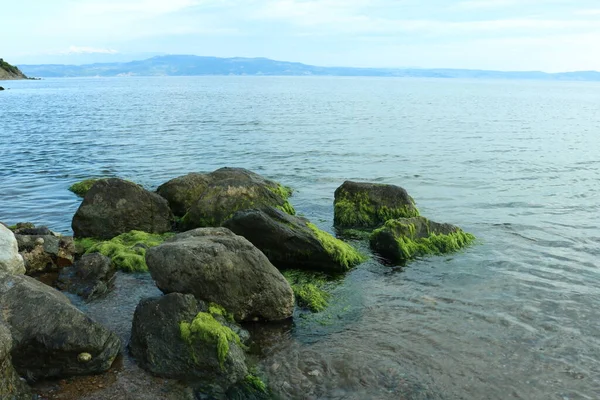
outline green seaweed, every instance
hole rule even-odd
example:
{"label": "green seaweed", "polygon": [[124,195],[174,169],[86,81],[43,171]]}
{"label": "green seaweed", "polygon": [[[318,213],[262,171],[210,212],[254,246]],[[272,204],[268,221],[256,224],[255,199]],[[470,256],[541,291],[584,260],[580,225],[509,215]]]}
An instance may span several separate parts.
{"label": "green seaweed", "polygon": [[431,231],[427,222],[426,228],[428,237],[417,237],[416,228],[414,224],[406,223],[396,220],[388,220],[384,226],[374,231],[371,236],[371,242],[376,243],[382,235],[392,235],[395,242],[393,252],[394,256],[397,260],[406,261],[417,257],[431,255],[439,255],[458,251],[472,244],[476,239],[473,235],[458,228],[450,233],[444,234]]}
{"label": "green seaweed", "polygon": [[327,281],[323,275],[296,270],[287,270],[282,272],[283,275],[289,283],[294,293],[298,306],[306,308],[313,312],[320,312],[326,309],[331,295],[326,289]]}
{"label": "green seaweed", "polygon": [[293,194],[293,189],[289,187],[278,184],[276,187],[268,186],[267,189],[281,198],[285,202],[281,205],[277,205],[274,207],[290,215],[295,215],[296,213],[294,208],[288,200],[288,198]]}
{"label": "green seaweed", "polygon": [[234,318],[233,314],[229,312],[222,306],[218,304],[210,302],[208,306],[208,313],[209,313],[214,316],[218,316],[216,315],[222,316],[226,320],[230,322],[234,322]]}
{"label": "green seaweed", "polygon": [[162,234],[153,234],[135,230],[130,232],[119,235],[107,241],[90,238],[85,238],[75,239],[76,249],[78,253],[100,253],[110,258],[117,269],[129,272],[144,272],[149,270],[145,261],[145,256],[147,248],[154,247],[159,245],[174,234],[170,233]]}
{"label": "green seaweed", "polygon": [[247,385],[256,390],[263,393],[267,393],[268,392],[267,385],[257,376],[252,374],[248,374],[245,378],[244,380]]}
{"label": "green seaweed", "polygon": [[342,191],[334,203],[334,225],[342,227],[374,227],[381,224],[390,219],[414,217],[419,216],[419,212],[416,207],[407,205],[395,208],[391,208],[386,206],[376,206],[371,201],[368,192],[359,192],[352,195],[346,191]]}
{"label": "green seaweed", "polygon": [[[244,347],[238,335],[230,328],[221,324],[211,313],[199,312],[191,323],[184,321],[180,322],[180,333],[183,340],[193,349],[194,342],[198,340],[208,343],[215,344],[217,349],[217,355],[221,368],[224,368],[224,364],[230,349],[230,342],[234,343],[243,348]],[[192,353],[194,358],[197,357]]]}
{"label": "green seaweed", "polygon": [[89,190],[98,180],[102,179],[103,178],[92,178],[77,182],[71,185],[68,190],[69,190],[74,193],[78,196],[80,197],[84,197],[85,195]]}
{"label": "green seaweed", "polygon": [[325,250],[332,258],[336,262],[346,270],[347,270],[357,265],[366,260],[366,257],[350,245],[334,237],[330,234],[321,230],[312,223],[307,223],[307,227],[311,229]]}

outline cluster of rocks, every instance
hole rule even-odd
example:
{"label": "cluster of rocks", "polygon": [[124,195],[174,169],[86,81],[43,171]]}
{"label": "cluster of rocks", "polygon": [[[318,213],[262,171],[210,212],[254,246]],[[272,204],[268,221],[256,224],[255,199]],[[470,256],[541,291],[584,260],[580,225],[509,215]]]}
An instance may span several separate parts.
{"label": "cluster of rocks", "polygon": [[438,255],[457,251],[469,245],[475,240],[474,236],[463,231],[459,227],[449,224],[443,224],[428,220],[420,215],[414,200],[403,188],[393,185],[345,181],[334,193],[334,225],[342,233],[352,233],[357,229],[368,236],[371,248],[385,258],[393,263],[403,263],[416,257],[428,255]]}
{"label": "cluster of rocks", "polygon": [[[326,273],[344,272],[364,261],[366,257],[350,245],[321,230],[305,218],[297,217],[288,200],[292,190],[245,169],[223,168],[208,174],[193,173],[173,179],[151,192],[132,182],[116,178],[89,180],[70,189],[82,196],[83,200],[72,221],[75,239],[59,235],[46,228],[23,224],[8,228],[0,224],[0,379],[0,398],[29,398],[27,386],[19,376],[29,380],[97,373],[108,370],[122,347],[118,338],[74,307],[62,293],[28,276],[48,272],[58,272],[57,288],[77,294],[87,301],[108,293],[114,285],[115,269],[130,257],[142,258],[137,263],[148,270],[163,296],[141,300],[133,317],[129,350],[140,366],[157,376],[192,381],[200,392],[219,398],[231,398],[231,391],[251,391],[255,399],[267,394],[264,385],[249,372],[245,353],[249,334],[238,324],[249,321],[276,321],[291,318],[295,305],[294,289],[280,271],[287,269],[314,270]],[[346,182],[335,192],[335,224],[338,228],[370,230],[371,246],[390,259],[454,250],[443,238],[469,235],[450,225],[433,223],[419,216],[413,200],[403,189],[395,186]],[[123,235],[129,238],[153,238],[136,244],[126,242]],[[76,245],[87,252],[75,261]],[[134,253],[122,254],[123,246]]]}

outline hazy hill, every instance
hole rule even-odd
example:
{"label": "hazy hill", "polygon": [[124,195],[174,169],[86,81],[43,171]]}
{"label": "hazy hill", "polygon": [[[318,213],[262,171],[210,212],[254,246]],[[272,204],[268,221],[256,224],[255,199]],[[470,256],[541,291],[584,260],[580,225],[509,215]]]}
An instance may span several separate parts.
{"label": "hazy hill", "polygon": [[546,73],[537,71],[523,72],[511,72],[456,69],[426,69],[412,68],[406,69],[374,68],[326,67],[314,66],[300,63],[270,60],[265,58],[223,58],[186,55],[169,55],[153,57],[145,60],[120,63],[108,63],[81,65],[61,65],[57,64],[41,65],[21,65],[22,70],[30,76],[47,77],[87,77],[98,76],[102,77],[119,76],[185,76],[208,75],[257,75],[280,76],[367,76],[412,77],[462,78],[489,79],[519,79],[600,81],[600,71],[585,71],[561,73]]}
{"label": "hazy hill", "polygon": [[9,80],[24,79],[28,78],[16,67],[8,63],[1,58],[0,59],[0,80]]}

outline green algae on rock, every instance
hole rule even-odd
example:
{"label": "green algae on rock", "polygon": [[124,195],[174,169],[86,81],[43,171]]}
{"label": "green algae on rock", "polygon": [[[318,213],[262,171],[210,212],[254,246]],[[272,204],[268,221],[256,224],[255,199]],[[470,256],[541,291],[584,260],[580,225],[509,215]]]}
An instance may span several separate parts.
{"label": "green algae on rock", "polygon": [[334,237],[330,234],[321,230],[312,223],[306,223],[307,227],[311,229],[326,251],[337,263],[347,270],[365,261],[366,257],[353,247],[350,245]]}
{"label": "green algae on rock", "polygon": [[140,231],[133,231],[119,235],[107,241],[90,238],[85,238],[75,239],[78,254],[100,253],[110,258],[117,269],[127,272],[147,272],[148,268],[145,260],[146,250],[159,245],[174,235],[173,233],[159,234],[152,234]]}
{"label": "green algae on rock", "polygon": [[89,190],[98,180],[102,179],[104,178],[89,178],[91,179],[86,179],[79,182],[77,182],[71,185],[68,189],[70,191],[74,193],[78,196],[83,198],[85,195]]}
{"label": "green algae on rock", "polygon": [[439,255],[458,251],[474,242],[475,238],[472,234],[464,232],[459,228],[450,224],[442,224],[431,221],[423,217],[413,217],[388,220],[383,227],[374,230],[370,238],[370,244],[372,249],[393,262],[403,262],[420,256],[433,255]]}
{"label": "green algae on rock", "polygon": [[294,292],[296,302],[299,307],[306,308],[313,312],[319,312],[325,310],[328,305],[328,302],[331,296],[329,292],[325,290],[327,281],[323,275],[296,270],[285,270],[282,274],[288,281]]}
{"label": "green algae on rock", "polygon": [[239,336],[230,328],[220,323],[211,313],[205,312],[199,312],[191,323],[184,321],[180,322],[180,330],[182,339],[191,346],[195,340],[199,340],[210,343],[216,344],[217,348],[217,356],[222,369],[223,367],[229,351],[231,341],[240,347],[244,348]]}
{"label": "green algae on rock", "polygon": [[346,181],[335,190],[334,209],[334,225],[339,228],[374,228],[379,226],[389,219],[414,217],[420,215],[414,201],[403,188],[392,185]]}

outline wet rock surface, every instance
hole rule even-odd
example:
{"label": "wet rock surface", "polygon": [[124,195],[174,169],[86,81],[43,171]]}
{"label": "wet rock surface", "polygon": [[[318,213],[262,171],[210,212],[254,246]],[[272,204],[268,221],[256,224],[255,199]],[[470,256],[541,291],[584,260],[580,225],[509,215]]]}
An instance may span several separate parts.
{"label": "wet rock surface", "polygon": [[80,296],[85,300],[88,301],[106,294],[114,287],[115,269],[112,263],[111,259],[99,253],[84,254],[74,265],[63,269],[59,275],[57,285],[61,290],[65,290]]}

